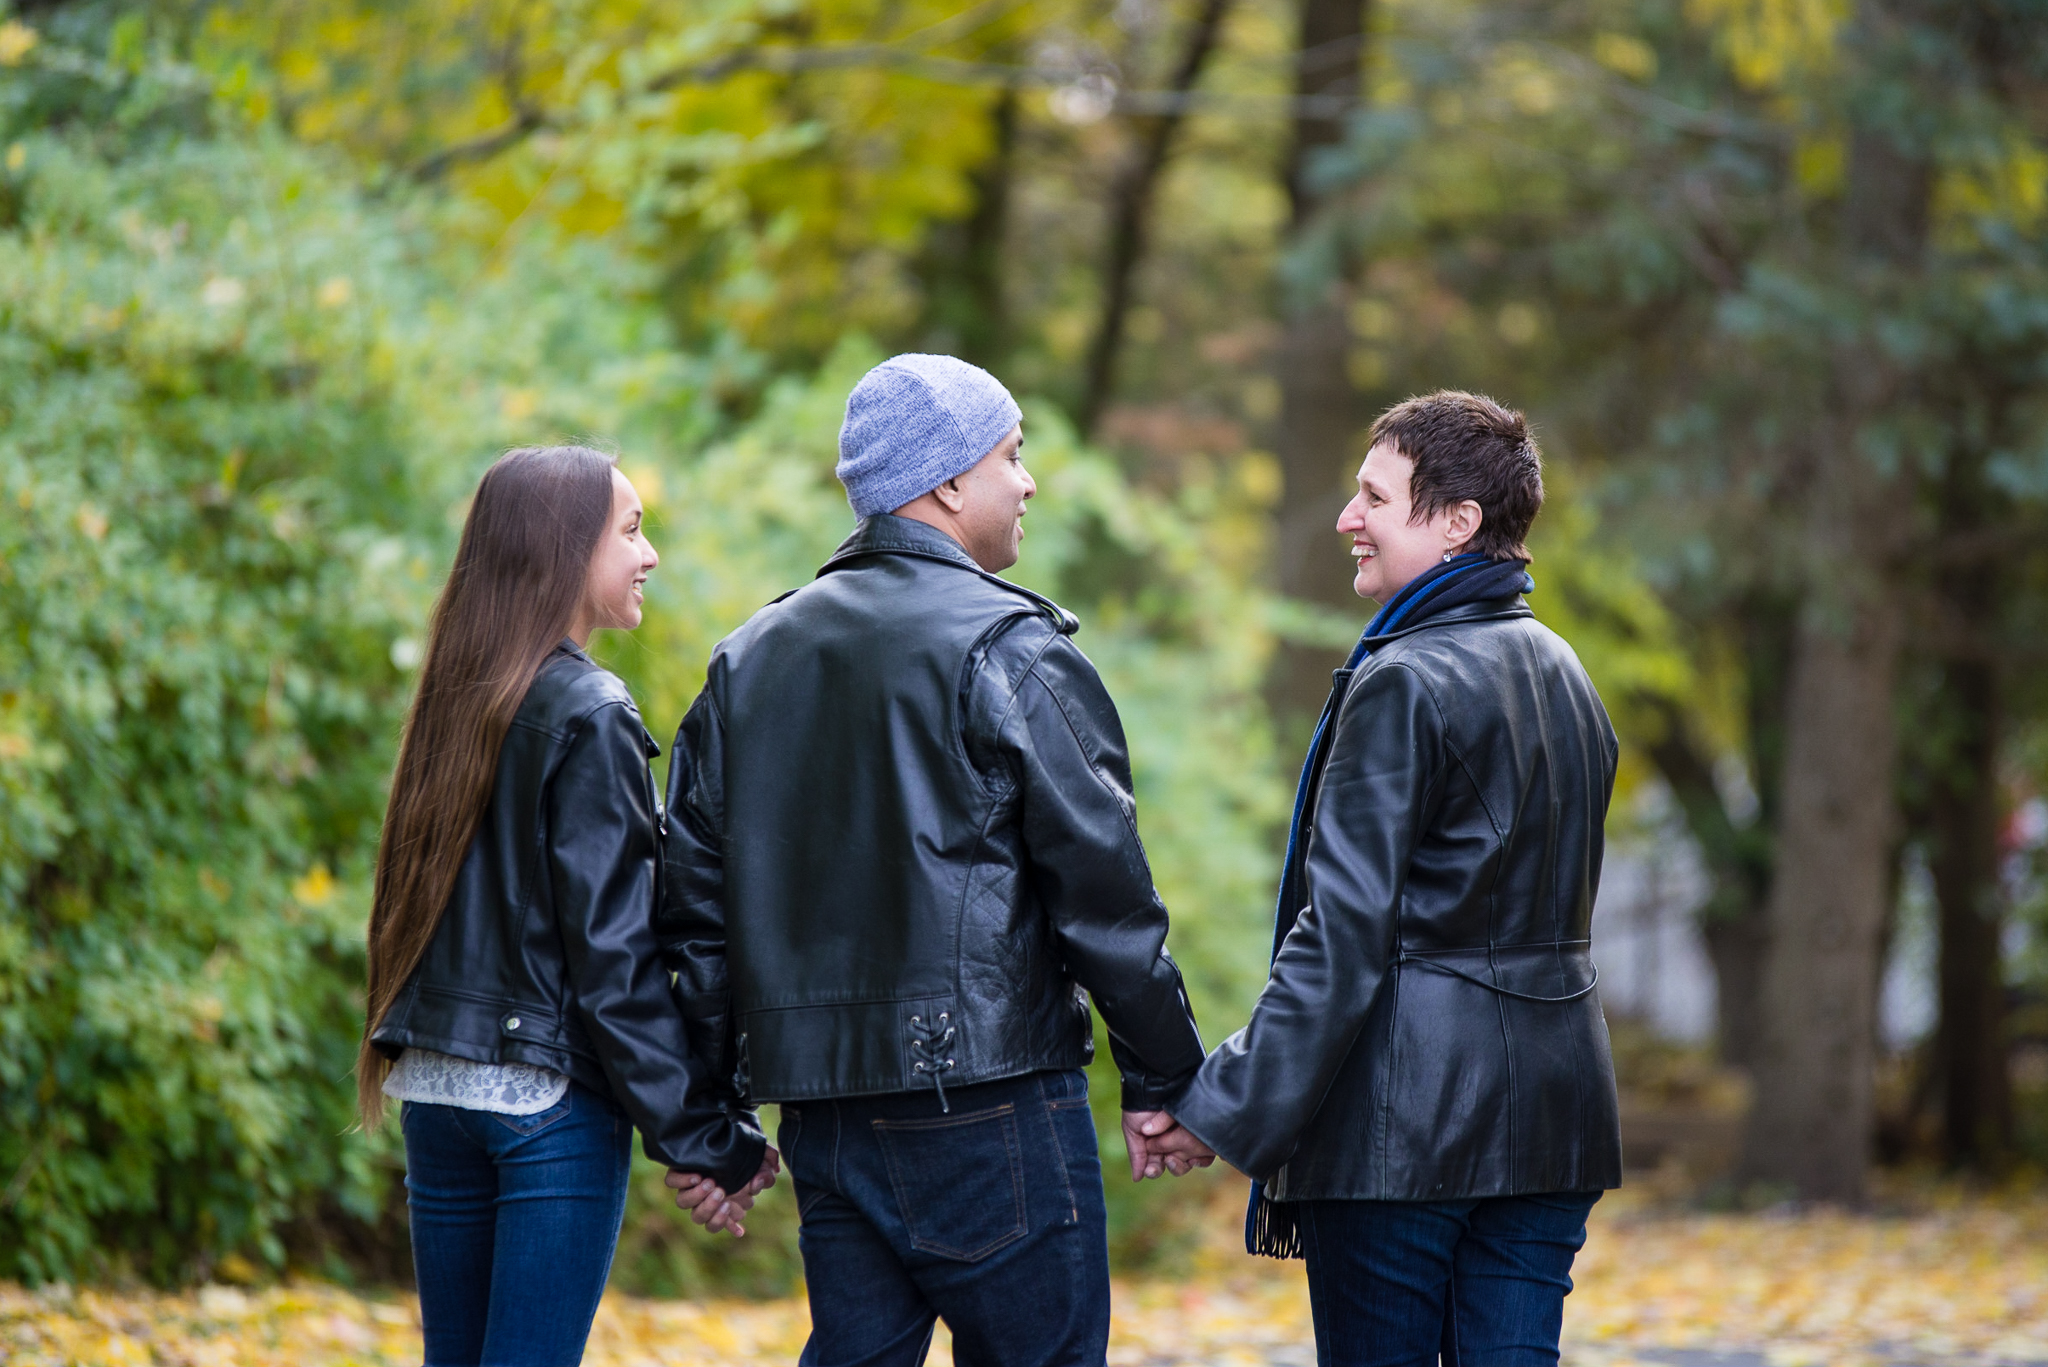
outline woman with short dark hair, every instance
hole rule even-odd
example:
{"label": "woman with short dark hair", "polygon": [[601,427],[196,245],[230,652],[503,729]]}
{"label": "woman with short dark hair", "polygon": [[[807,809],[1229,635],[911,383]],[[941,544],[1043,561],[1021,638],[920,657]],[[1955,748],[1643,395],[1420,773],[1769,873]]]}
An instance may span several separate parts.
{"label": "woman with short dark hair", "polygon": [[514,449],[486,472],[471,504],[451,574],[434,612],[419,684],[406,724],[378,856],[369,931],[367,1021],[356,1077],[363,1121],[378,1124],[387,1097],[402,1101],[411,1228],[428,1366],[558,1367],[579,1362],[621,1228],[634,1126],[651,1158],[706,1177],[679,1200],[700,1223],[741,1234],[737,1219],[775,1172],[775,1158],[749,1114],[691,1060],[681,1012],[657,956],[652,920],[658,886],[660,813],[647,763],[656,750],[623,683],[583,653],[594,629],[637,627],[644,581],[659,559],[642,533],[640,498],[609,456],[586,447]]}
{"label": "woman with short dark hair", "polygon": [[1522,416],[1478,395],[1442,391],[1400,404],[1376,422],[1354,496],[1336,526],[1352,540],[1355,591],[1382,604],[1336,681],[1304,766],[1283,874],[1271,978],[1248,1025],[1213,1052],[1150,1145],[1176,1169],[1215,1153],[1257,1179],[1246,1233],[1250,1252],[1305,1257],[1321,1364],[1555,1364],[1569,1273],[1592,1204],[1621,1178],[1617,1096],[1588,937],[1618,747],[1595,689],[1569,646],[1530,615],[1524,539],[1542,501],[1540,457]]}

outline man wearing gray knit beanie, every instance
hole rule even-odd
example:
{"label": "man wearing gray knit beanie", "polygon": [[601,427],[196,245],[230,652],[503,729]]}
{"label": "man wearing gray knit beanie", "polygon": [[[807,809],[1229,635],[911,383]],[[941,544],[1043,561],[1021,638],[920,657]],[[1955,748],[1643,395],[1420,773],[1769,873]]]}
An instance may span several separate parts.
{"label": "man wearing gray knit beanie", "polygon": [[[672,751],[660,936],[706,1075],[729,1079],[729,1104],[781,1103],[779,1143],[794,1181],[813,1327],[804,1363],[919,1363],[939,1317],[947,1320],[960,1363],[1101,1366],[1110,1322],[1105,1211],[1084,1069],[1094,1051],[1090,1003],[1102,1015],[1119,1072],[1133,1179],[1187,1170],[1182,1157],[1151,1153],[1140,1128],[1177,1100],[1204,1056],[1135,825],[1128,751],[1113,703],[1072,637],[1078,621],[1052,601],[997,576],[1016,561],[1032,481],[1023,464],[1019,406],[987,371],[950,357],[905,354],[870,370],[848,399],[837,470],[860,522],[811,582],[767,606],[718,646]],[[687,1193],[704,1178],[678,1173],[669,1182]]]}

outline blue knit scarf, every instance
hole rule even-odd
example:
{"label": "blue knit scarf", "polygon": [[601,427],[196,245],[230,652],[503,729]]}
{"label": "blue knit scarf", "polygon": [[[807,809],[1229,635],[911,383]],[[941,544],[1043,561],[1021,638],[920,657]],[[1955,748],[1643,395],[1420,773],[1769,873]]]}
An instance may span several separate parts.
{"label": "blue knit scarf", "polygon": [[[1309,806],[1352,675],[1372,651],[1398,633],[1402,633],[1451,608],[1470,602],[1504,598],[1535,591],[1522,560],[1493,560],[1476,553],[1465,553],[1431,568],[1408,583],[1374,615],[1340,671],[1335,673],[1333,689],[1317,724],[1298,783],[1277,906],[1273,958],[1277,956],[1303,905],[1296,856],[1305,849]],[[1264,1182],[1254,1181],[1247,1213],[1246,1242],[1248,1253],[1286,1259],[1303,1256],[1301,1238],[1291,1205],[1266,1198]]]}

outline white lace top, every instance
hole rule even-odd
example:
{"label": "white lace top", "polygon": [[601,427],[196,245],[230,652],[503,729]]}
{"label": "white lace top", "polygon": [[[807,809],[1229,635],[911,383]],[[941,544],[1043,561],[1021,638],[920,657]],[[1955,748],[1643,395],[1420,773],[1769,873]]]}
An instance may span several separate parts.
{"label": "white lace top", "polygon": [[386,1096],[396,1100],[430,1103],[516,1116],[536,1114],[557,1104],[567,1094],[569,1078],[548,1068],[522,1063],[488,1064],[408,1046],[388,1074],[382,1089]]}

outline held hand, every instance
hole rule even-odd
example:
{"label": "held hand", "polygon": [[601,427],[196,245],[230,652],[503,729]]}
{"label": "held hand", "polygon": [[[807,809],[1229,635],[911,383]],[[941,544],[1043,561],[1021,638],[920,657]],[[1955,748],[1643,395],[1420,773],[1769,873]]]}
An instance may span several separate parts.
{"label": "held hand", "polygon": [[708,1176],[673,1169],[664,1177],[665,1185],[675,1191],[675,1202],[678,1208],[689,1213],[693,1222],[705,1226],[709,1233],[730,1232],[736,1238],[744,1238],[745,1232],[741,1218],[753,1205],[752,1183],[760,1180],[760,1173],[739,1193],[727,1194]]}
{"label": "held hand", "polygon": [[692,1220],[714,1233],[730,1231],[735,1238],[744,1238],[745,1231],[739,1217],[750,1210],[758,1194],[775,1184],[781,1167],[780,1154],[772,1144],[765,1148],[760,1167],[744,1188],[729,1195],[723,1192],[712,1179],[699,1174],[673,1169],[664,1177],[665,1184],[674,1191],[676,1207],[690,1213]]}
{"label": "held hand", "polygon": [[1153,1112],[1140,1126],[1150,1159],[1162,1163],[1176,1177],[1198,1168],[1208,1168],[1216,1159],[1215,1152],[1165,1112]]}
{"label": "held hand", "polygon": [[1175,1123],[1162,1111],[1127,1111],[1122,1112],[1122,1129],[1129,1157],[1133,1182],[1159,1177],[1165,1169],[1164,1157],[1153,1153],[1146,1126],[1162,1123],[1169,1128]]}
{"label": "held hand", "polygon": [[781,1167],[779,1151],[772,1145],[768,1145],[765,1149],[760,1167],[756,1174],[749,1182],[742,1194],[751,1198],[776,1184]]}

